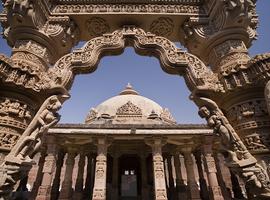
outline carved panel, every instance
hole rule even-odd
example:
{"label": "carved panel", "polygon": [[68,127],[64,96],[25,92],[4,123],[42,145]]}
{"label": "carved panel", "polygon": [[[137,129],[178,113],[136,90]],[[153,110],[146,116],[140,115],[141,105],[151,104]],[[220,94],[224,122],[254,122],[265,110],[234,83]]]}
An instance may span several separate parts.
{"label": "carved panel", "polygon": [[174,27],[173,20],[169,18],[161,17],[162,18],[157,18],[159,19],[153,21],[150,27],[150,31],[155,34],[160,36],[164,36],[163,37],[171,35],[171,34],[173,31]]}
{"label": "carved panel", "polygon": [[100,36],[108,32],[109,32],[110,28],[108,24],[104,19],[98,17],[94,17],[90,19],[85,22],[85,25],[89,34],[91,35],[89,36],[95,37]]}
{"label": "carved panel", "polygon": [[129,117],[127,116],[134,117],[140,117],[142,116],[142,112],[141,108],[140,108],[134,104],[130,101],[127,102],[127,103],[118,108],[116,113],[117,117],[122,117],[120,116]]}

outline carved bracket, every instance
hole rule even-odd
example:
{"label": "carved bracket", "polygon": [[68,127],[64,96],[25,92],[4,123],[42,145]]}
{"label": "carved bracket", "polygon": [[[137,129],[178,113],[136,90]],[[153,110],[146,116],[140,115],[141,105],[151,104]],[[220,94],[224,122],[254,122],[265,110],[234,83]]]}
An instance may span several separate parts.
{"label": "carved bracket", "polygon": [[55,125],[59,120],[60,116],[57,112],[61,107],[62,103],[69,97],[65,94],[59,95],[53,95],[46,99],[33,119],[20,138],[12,149],[10,153],[6,156],[4,162],[0,167],[0,198],[4,199],[8,199],[9,194],[13,191],[14,186],[18,180],[27,175],[28,172],[31,168],[34,163],[30,157],[32,153],[36,151],[40,147],[41,143],[41,139],[51,126]]}
{"label": "carved bracket", "polygon": [[199,114],[201,117],[206,119],[209,126],[214,129],[214,133],[220,140],[221,151],[224,155],[226,164],[232,171],[240,176],[245,182],[248,193],[249,199],[270,199],[270,181],[267,172],[258,164],[256,159],[250,154],[246,147],[237,134],[215,102],[208,98],[204,97],[198,96],[194,93],[191,98],[199,107]]}

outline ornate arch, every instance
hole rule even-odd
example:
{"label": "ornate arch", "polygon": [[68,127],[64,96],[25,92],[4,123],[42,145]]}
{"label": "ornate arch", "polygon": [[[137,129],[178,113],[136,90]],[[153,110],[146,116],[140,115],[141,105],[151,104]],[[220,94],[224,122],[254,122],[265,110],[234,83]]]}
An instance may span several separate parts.
{"label": "ornate arch", "polygon": [[158,58],[164,71],[170,74],[178,74],[183,75],[190,90],[194,90],[196,88],[204,89],[214,91],[222,91],[223,89],[218,79],[217,75],[212,72],[199,58],[176,47],[174,43],[163,37],[151,33],[147,33],[142,29],[131,26],[126,26],[121,29],[117,30],[110,34],[105,34],[99,37],[94,38],[89,41],[80,49],[75,50],[71,53],[64,56],[57,61],[55,65],[51,68],[47,74],[52,79],[54,84],[68,89],[71,87],[75,74],[90,73],[96,70],[101,57],[108,55],[117,55],[121,54],[126,46],[133,46],[138,54],[143,55],[151,55]]}

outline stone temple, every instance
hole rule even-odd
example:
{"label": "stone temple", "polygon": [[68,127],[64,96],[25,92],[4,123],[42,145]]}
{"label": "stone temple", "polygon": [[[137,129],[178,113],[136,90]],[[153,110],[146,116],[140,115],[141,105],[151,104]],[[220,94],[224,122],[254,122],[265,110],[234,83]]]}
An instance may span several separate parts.
{"label": "stone temple", "polygon": [[[270,54],[266,53],[250,57],[249,50],[253,40],[257,38],[258,16],[256,10],[256,0],[49,0],[2,0],[0,19],[4,37],[12,50],[11,56],[0,55],[0,200],[21,199],[55,200],[83,199],[102,200],[178,200],[182,199],[221,200],[226,199],[270,200],[270,117]],[[198,107],[198,114],[207,121],[207,125],[177,125],[170,112],[153,101],[141,96],[129,85],[118,95],[90,110],[84,124],[57,124],[61,118],[58,112],[66,100],[71,97],[69,91],[76,76],[94,72],[103,56],[120,55],[126,47],[133,47],[140,56],[154,56],[159,60],[161,69],[166,73],[183,77],[190,92],[190,98]],[[81,48],[75,49],[76,45],[83,40],[84,44]],[[176,47],[179,42],[185,49]]]}
{"label": "stone temple", "polygon": [[[154,101],[142,96],[128,84],[125,89],[115,96],[105,101],[89,111],[84,124],[60,124],[49,130],[45,140],[47,144],[43,146],[41,152],[35,155],[34,159],[37,164],[32,167],[27,180],[23,181],[14,196],[23,196],[32,199],[41,199],[49,196],[53,199],[90,199],[100,195],[106,195],[106,199],[137,200],[153,200],[156,193],[166,196],[170,199],[208,199],[212,198],[219,199],[230,199],[234,197],[244,197],[246,192],[242,184],[235,176],[231,177],[230,170],[225,166],[223,156],[212,150],[213,130],[204,125],[196,124],[185,125],[177,124],[168,109],[162,107]],[[54,174],[44,174],[49,161],[53,162],[45,155],[48,150],[52,153],[57,155],[57,158],[51,157],[56,164]],[[44,187],[52,186],[51,193],[44,193]],[[29,191],[25,190],[28,186]]]}

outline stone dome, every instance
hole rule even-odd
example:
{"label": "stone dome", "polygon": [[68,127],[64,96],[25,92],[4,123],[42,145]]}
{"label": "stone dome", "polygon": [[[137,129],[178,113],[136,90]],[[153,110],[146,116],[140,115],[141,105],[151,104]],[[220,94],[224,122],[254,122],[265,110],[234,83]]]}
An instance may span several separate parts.
{"label": "stone dome", "polygon": [[88,114],[85,121],[86,124],[100,124],[104,123],[121,124],[174,124],[176,123],[171,114],[166,108],[162,108],[159,104],[145,97],[140,96],[138,92],[134,90],[130,84],[128,84],[125,89],[116,96],[112,97],[100,104],[96,107],[91,109]]}

